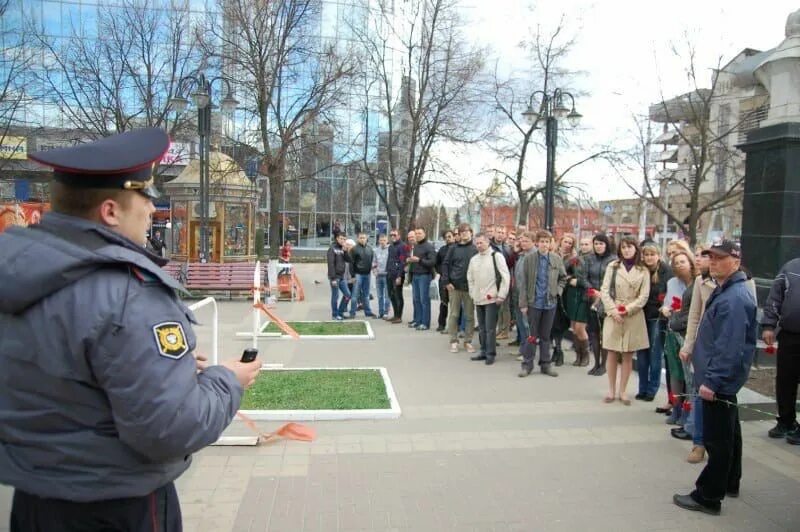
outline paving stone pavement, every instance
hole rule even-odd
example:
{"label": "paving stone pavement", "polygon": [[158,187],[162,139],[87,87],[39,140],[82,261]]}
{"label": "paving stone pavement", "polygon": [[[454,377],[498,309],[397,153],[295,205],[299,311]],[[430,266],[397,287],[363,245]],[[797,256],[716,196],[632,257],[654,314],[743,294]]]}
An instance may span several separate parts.
{"label": "paving stone pavement", "polygon": [[[467,353],[449,354],[447,337],[432,331],[420,332],[374,319],[375,341],[298,342],[274,341],[261,345],[262,360],[292,367],[362,365],[387,367],[404,414],[397,420],[313,422],[319,437],[312,443],[285,441],[258,447],[211,447],[195,455],[192,468],[177,481],[187,532],[270,531],[362,531],[701,530],[779,531],[800,529],[800,449],[766,437],[771,421],[744,422],[744,475],[739,499],[725,500],[721,517],[714,517],[680,510],[671,503],[672,493],[689,491],[702,466],[687,464],[688,444],[671,438],[664,417],[653,413],[654,406],[665,401],[663,394],[654,403],[604,404],[601,400],[606,389],[606,377],[589,377],[585,369],[564,365],[559,379],[536,375],[523,379],[516,377],[518,363],[504,346],[494,367],[470,361]],[[300,265],[308,302],[278,304],[278,312],[287,319],[328,319],[329,292],[322,265]],[[235,358],[247,344],[233,336],[251,325],[248,303],[240,301],[220,303],[222,353]],[[11,490],[0,487],[0,531],[7,525]],[[201,348],[209,350],[210,327],[198,329]],[[245,435],[248,429],[235,421],[226,434]],[[410,316],[411,299],[408,291],[406,317]],[[265,422],[260,425],[267,430],[277,425]],[[201,322],[211,315],[199,310]],[[635,393],[635,375],[628,389]]]}

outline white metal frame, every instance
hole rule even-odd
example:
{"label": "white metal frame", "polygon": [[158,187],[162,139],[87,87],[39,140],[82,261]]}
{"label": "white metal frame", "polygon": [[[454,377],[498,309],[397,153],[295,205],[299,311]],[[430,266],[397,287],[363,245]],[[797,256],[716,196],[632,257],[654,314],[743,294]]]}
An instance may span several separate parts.
{"label": "white metal frame", "polygon": [[218,362],[218,309],[216,301],[213,297],[207,297],[197,302],[192,304],[188,308],[194,312],[198,308],[208,305],[212,305],[212,364],[217,366]]}

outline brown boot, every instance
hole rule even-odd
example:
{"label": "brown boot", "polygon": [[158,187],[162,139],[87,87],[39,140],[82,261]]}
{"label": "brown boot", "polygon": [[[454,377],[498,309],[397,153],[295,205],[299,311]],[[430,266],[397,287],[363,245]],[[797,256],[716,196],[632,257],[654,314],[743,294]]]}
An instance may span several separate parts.
{"label": "brown boot", "polygon": [[588,340],[576,340],[577,365],[583,367],[588,366],[590,357],[589,350],[589,344]]}
{"label": "brown boot", "polygon": [[687,458],[687,462],[693,464],[697,464],[702,462],[705,458],[705,449],[703,446],[699,446],[695,445],[692,449]]}

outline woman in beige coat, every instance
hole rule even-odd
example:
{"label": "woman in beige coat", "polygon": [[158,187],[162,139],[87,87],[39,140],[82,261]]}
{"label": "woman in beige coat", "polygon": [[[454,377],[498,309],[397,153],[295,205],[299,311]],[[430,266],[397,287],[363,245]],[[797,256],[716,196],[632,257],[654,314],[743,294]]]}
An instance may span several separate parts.
{"label": "woman in beige coat", "polygon": [[[609,265],[605,275],[601,291],[601,299],[605,310],[606,316],[603,326],[603,348],[608,351],[607,364],[607,372],[609,383],[609,391],[605,398],[605,403],[612,403],[617,396],[626,406],[631,404],[626,391],[632,368],[633,353],[641,349],[649,349],[649,343],[645,319],[642,310],[648,300],[650,289],[650,275],[646,267],[641,264],[641,253],[636,240],[632,237],[626,236],[621,239],[618,249],[618,259]],[[622,358],[622,369],[619,386],[619,395],[617,395],[617,377],[618,353]]]}

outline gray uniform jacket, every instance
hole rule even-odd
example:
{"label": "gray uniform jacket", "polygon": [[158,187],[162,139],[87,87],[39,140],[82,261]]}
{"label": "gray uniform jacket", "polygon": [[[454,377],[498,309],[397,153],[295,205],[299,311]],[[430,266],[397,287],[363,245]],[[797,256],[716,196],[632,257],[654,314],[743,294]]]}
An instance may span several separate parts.
{"label": "gray uniform jacket", "polygon": [[192,328],[194,318],[175,292],[184,290],[152,261],[164,261],[147,253],[123,237],[89,221],[49,212],[38,227],[12,228],[0,235],[0,468],[0,482],[39,496],[83,502],[145,495],[177,478],[189,467],[192,453],[215,441],[237,412],[243,391],[232,371],[218,365],[197,374],[193,353],[196,341]]}

